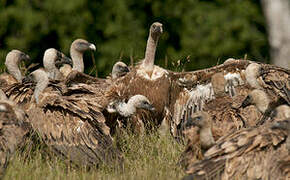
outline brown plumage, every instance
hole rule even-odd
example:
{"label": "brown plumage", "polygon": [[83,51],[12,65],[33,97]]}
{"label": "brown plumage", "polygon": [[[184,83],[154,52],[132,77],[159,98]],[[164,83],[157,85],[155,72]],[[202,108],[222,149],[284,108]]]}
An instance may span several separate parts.
{"label": "brown plumage", "polygon": [[[30,74],[35,83],[25,83],[25,87],[18,89],[14,89],[11,97],[15,97],[25,108],[29,117],[29,121],[34,129],[51,149],[54,152],[58,155],[69,160],[78,165],[83,165],[90,166],[99,164],[103,162],[111,164],[115,162],[122,163],[122,157],[119,151],[113,145],[113,141],[110,135],[109,127],[105,124],[106,120],[102,113],[102,111],[110,101],[107,94],[95,94],[95,92],[101,93],[96,90],[96,82],[93,87],[89,84],[79,83],[74,83],[63,91],[62,86],[49,82],[48,73],[42,69],[38,69]],[[26,97],[23,99],[16,98],[20,96]],[[105,93],[107,91],[101,91]]]}
{"label": "brown plumage", "polygon": [[[110,135],[109,130],[105,123],[105,119],[103,115],[99,110],[99,106],[98,102],[77,94],[73,94],[68,96],[62,95],[58,89],[50,88],[45,87],[49,84],[44,82],[48,82],[47,74],[41,68],[32,73],[33,78],[37,83],[34,93],[34,98],[32,98],[26,109],[31,124],[34,130],[37,131],[40,136],[52,151],[58,155],[69,160],[78,165],[83,165],[88,166],[97,165],[103,162],[109,164],[122,161],[122,157],[120,153],[113,145],[113,141]],[[33,103],[34,99],[38,99],[37,103]]]}
{"label": "brown plumage", "polygon": [[[267,124],[257,127],[248,128],[239,130],[224,136],[214,143],[216,144],[205,152],[203,160],[187,163],[186,172],[189,175],[183,179],[286,179],[290,177],[290,171],[289,167],[290,163],[289,155],[290,151],[290,146],[288,147],[290,143],[289,137],[290,135],[290,119],[282,121],[274,122],[274,124]],[[189,125],[203,124],[199,121],[204,121],[205,124],[211,122],[208,118],[209,116],[200,115],[201,119],[197,119],[194,117],[186,124]],[[202,129],[205,127],[204,125],[198,127]]]}
{"label": "brown plumage", "polygon": [[0,76],[0,87],[1,89],[6,88],[6,87],[15,83],[21,83],[23,78],[23,76],[19,68],[19,65],[21,61],[26,61],[30,59],[30,57],[24,53],[18,50],[13,50],[9,52],[6,57],[5,64],[9,73],[10,74],[4,73],[3,72]]}
{"label": "brown plumage", "polygon": [[290,70],[288,69],[281,68],[273,65],[268,65],[253,63],[248,66],[247,67],[245,71],[245,76],[247,81],[250,85],[252,88],[259,89],[263,89],[266,93],[275,98],[275,101],[278,101],[281,97],[286,103],[290,104]]}
{"label": "brown plumage", "polygon": [[263,124],[266,120],[270,118],[272,111],[276,109],[275,108],[284,103],[286,101],[281,101],[281,99],[277,99],[279,100],[277,101],[272,100],[275,98],[269,96],[264,90],[260,89],[253,89],[244,100],[241,105],[242,108],[245,108],[251,105],[254,105],[261,114],[262,112],[262,117],[258,120],[256,124],[259,125]]}
{"label": "brown plumage", "polygon": [[[216,130],[214,134],[216,138],[223,136],[225,132],[227,132],[232,129],[238,130],[243,127],[248,127],[256,125],[261,117],[262,114],[255,107],[239,108],[239,107],[247,96],[253,89],[252,84],[248,76],[249,66],[256,63],[245,60],[235,60],[231,59],[223,64],[211,68],[190,72],[175,73],[171,72],[169,74],[172,84],[170,98],[170,111],[172,114],[172,118],[169,124],[172,133],[175,137],[180,135],[180,130],[187,121],[187,114],[202,110],[208,112],[213,117]],[[271,65],[259,63],[259,67],[263,67],[263,74],[261,75],[264,79],[266,85],[264,90],[269,97],[274,100],[283,98],[283,102],[287,102],[286,99],[287,80],[289,83],[289,70]],[[279,89],[281,96],[279,95],[277,85],[281,85],[280,89]],[[277,77],[274,81],[273,77]],[[282,80],[278,81],[279,77]]]}
{"label": "brown plumage", "polygon": [[138,127],[143,131],[145,126],[155,127],[160,124],[162,119],[166,116],[166,108],[169,104],[170,89],[171,83],[170,79],[168,76],[168,71],[159,67],[154,64],[155,57],[155,53],[159,38],[163,31],[161,23],[156,22],[151,25],[149,32],[149,36],[147,41],[147,45],[145,53],[145,58],[125,76],[121,79],[115,82],[115,84],[123,88],[117,88],[117,93],[126,98],[127,99],[136,94],[140,94],[146,96],[153,104],[157,111],[149,113],[142,111],[138,112],[135,117],[132,117],[132,121],[136,122]]}
{"label": "brown plumage", "polygon": [[28,132],[29,132],[29,126],[25,120],[25,112],[17,107],[12,101],[8,100],[3,91],[1,89],[0,91],[0,177],[3,177],[6,168],[8,164],[10,159],[18,148],[23,145],[24,145],[24,141]]}
{"label": "brown plumage", "polygon": [[245,82],[243,75],[243,71],[250,61],[236,60],[221,65],[206,69],[192,72],[176,73],[171,73],[172,80],[172,84],[170,104],[170,110],[173,114],[170,122],[171,132],[175,138],[181,135],[181,132],[184,125],[187,121],[188,116],[193,113],[201,110],[209,113],[214,118],[213,126],[215,127],[214,136],[217,139],[230,130],[235,129],[237,130],[243,127],[251,125],[258,115],[254,108],[246,112],[237,110],[236,106],[243,101],[248,94],[250,88]]}

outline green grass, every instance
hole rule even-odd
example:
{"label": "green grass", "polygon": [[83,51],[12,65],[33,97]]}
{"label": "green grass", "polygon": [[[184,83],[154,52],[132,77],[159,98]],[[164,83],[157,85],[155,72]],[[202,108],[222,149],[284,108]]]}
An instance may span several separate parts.
{"label": "green grass", "polygon": [[21,152],[17,152],[8,166],[4,179],[22,179],[20,180],[31,179],[122,179],[126,180],[133,179],[180,179],[183,177],[184,173],[182,169],[178,164],[180,155],[184,149],[183,145],[179,144],[169,135],[165,137],[159,137],[157,133],[152,133],[152,134],[141,136],[137,136],[130,134],[125,134],[117,136],[118,144],[122,151],[124,156],[124,169],[122,170],[116,168],[104,166],[97,168],[91,168],[89,171],[84,168],[78,168],[70,166],[67,164],[56,158],[51,158],[43,152],[43,147],[37,147],[36,150],[25,150]]}

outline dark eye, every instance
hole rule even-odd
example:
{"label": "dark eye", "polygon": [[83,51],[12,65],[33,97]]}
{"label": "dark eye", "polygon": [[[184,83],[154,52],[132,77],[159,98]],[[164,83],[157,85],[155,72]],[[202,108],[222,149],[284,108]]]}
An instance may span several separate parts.
{"label": "dark eye", "polygon": [[200,121],[202,119],[201,116],[197,116],[196,118],[195,116],[195,120]]}
{"label": "dark eye", "polygon": [[156,25],[151,26],[154,28],[156,28]]}
{"label": "dark eye", "polygon": [[144,101],[143,104],[147,105],[150,104],[146,101]]}

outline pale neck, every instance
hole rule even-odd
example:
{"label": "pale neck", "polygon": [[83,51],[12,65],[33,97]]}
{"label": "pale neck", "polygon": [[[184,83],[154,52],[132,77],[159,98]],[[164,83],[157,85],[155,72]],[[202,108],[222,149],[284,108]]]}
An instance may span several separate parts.
{"label": "pale neck", "polygon": [[136,112],[136,108],[134,107],[132,103],[128,102],[127,104],[123,102],[121,103],[119,103],[116,108],[117,112],[122,116],[124,117],[128,117],[132,115]]}
{"label": "pale neck", "polygon": [[155,54],[158,41],[158,37],[157,36],[155,41],[151,35],[150,33],[149,35],[149,39],[148,37],[147,44],[145,54],[145,58],[142,63],[144,68],[148,71],[153,71],[154,66]]}
{"label": "pale neck", "polygon": [[10,75],[11,74],[20,84],[22,81],[23,77],[20,70],[18,66],[18,63],[8,63],[10,64],[5,64]]}
{"label": "pale neck", "polygon": [[209,127],[205,127],[207,128],[202,128],[200,131],[200,140],[202,149],[206,150],[213,146],[215,143],[212,133],[211,128]]}
{"label": "pale neck", "polygon": [[34,92],[34,96],[37,104],[39,103],[39,96],[48,85],[49,81],[48,78],[45,78],[37,82]]}
{"label": "pale neck", "polygon": [[61,74],[58,68],[57,69],[54,63],[48,62],[49,63],[44,63],[44,67],[46,70],[48,74],[48,77],[51,79],[55,80],[59,80],[61,78]]}
{"label": "pale neck", "polygon": [[255,70],[249,69],[248,71],[246,68],[245,76],[247,80],[247,81],[250,85],[250,86],[254,88],[261,89],[261,87],[257,80],[258,76],[257,71]]}
{"label": "pale neck", "polygon": [[84,72],[84,66],[83,57],[83,53],[81,53],[73,49],[70,52],[73,63],[73,70],[75,70],[79,72]]}

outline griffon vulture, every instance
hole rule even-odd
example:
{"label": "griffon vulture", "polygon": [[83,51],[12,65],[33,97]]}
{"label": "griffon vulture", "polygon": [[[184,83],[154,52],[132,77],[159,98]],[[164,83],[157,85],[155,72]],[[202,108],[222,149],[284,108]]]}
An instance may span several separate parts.
{"label": "griffon vulture", "polygon": [[23,78],[23,76],[19,68],[19,65],[21,61],[26,61],[30,60],[30,57],[24,53],[18,50],[12,50],[7,54],[5,62],[5,67],[6,65],[9,74],[5,73],[1,74],[0,77],[0,87],[1,89],[6,88],[6,87],[15,83],[21,83]]}

